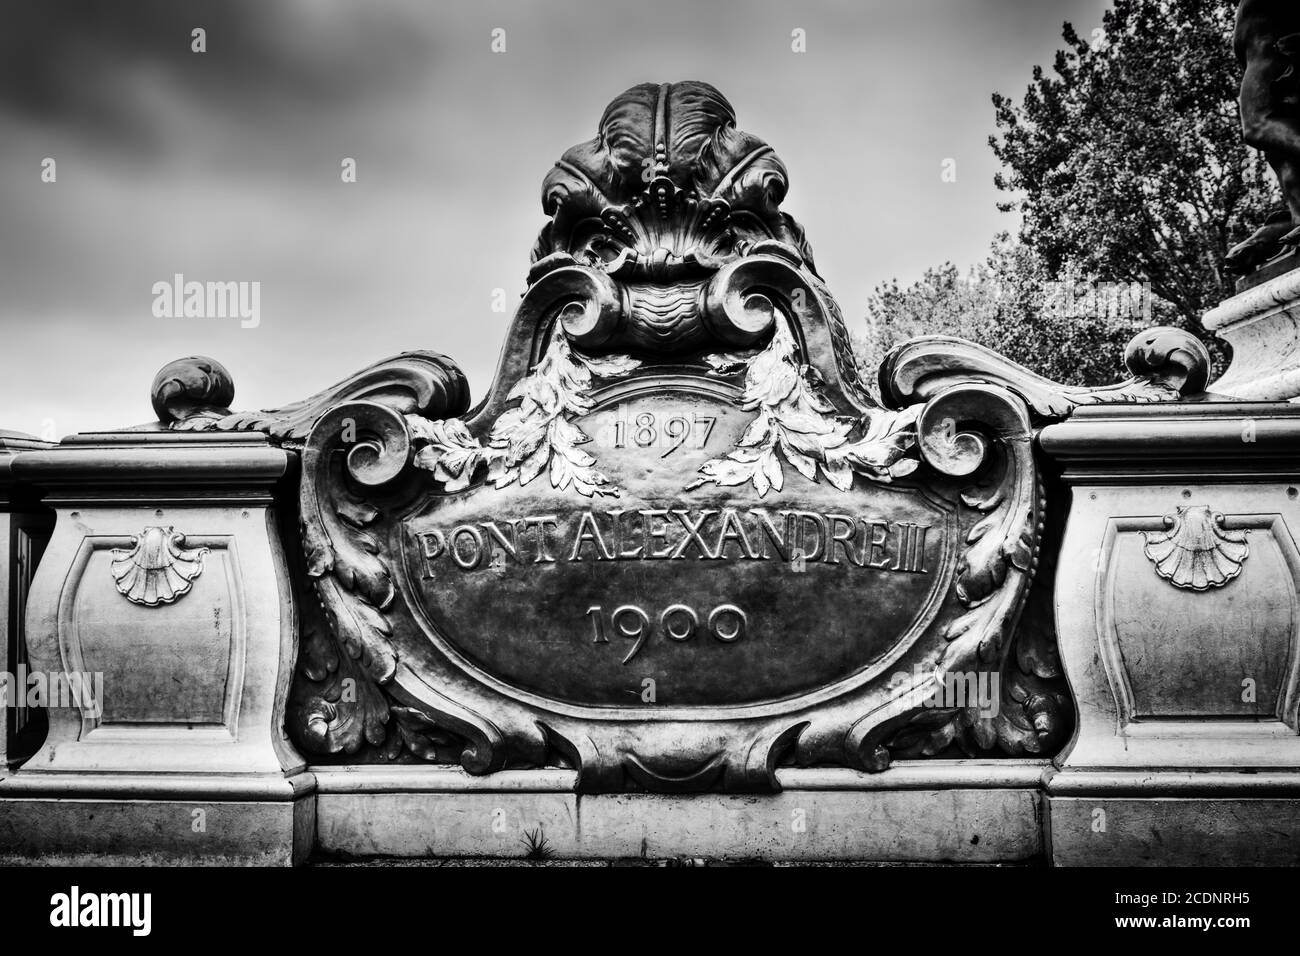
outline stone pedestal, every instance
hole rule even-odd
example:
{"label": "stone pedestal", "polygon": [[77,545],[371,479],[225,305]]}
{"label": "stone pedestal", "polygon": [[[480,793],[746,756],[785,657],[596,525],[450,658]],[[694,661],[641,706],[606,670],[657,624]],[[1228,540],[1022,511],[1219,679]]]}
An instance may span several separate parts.
{"label": "stone pedestal", "polygon": [[1290,400],[1300,395],[1300,268],[1273,277],[1238,294],[1205,315],[1204,326],[1233,347],[1233,360],[1226,373],[1209,387],[1213,394],[1234,398],[1265,401]]}
{"label": "stone pedestal", "polygon": [[306,858],[314,828],[313,779],[283,732],[284,703],[296,650],[294,607],[271,492],[288,468],[290,456],[259,438],[138,432],[75,437],[55,448],[25,453],[14,463],[14,477],[42,490],[58,518],[30,594],[26,634],[31,680],[43,682],[50,731],[40,752],[0,783],[0,846],[6,859],[39,855],[48,860],[110,859],[147,862],[292,863]]}
{"label": "stone pedestal", "polygon": [[1078,711],[1077,733],[1045,782],[1053,861],[1058,864],[1119,864],[1296,863],[1300,858],[1300,745],[1296,712],[1300,701],[1300,556],[1293,536],[1300,527],[1300,411],[1287,404],[1201,403],[1155,409],[1140,406],[1085,409],[1041,434],[1042,449],[1062,463],[1072,499],[1057,577],[1056,607],[1061,656]]}

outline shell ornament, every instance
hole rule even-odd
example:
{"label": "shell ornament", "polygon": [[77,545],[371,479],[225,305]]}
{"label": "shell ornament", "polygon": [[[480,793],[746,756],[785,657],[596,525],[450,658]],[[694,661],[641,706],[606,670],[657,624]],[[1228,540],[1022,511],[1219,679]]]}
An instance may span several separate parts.
{"label": "shell ornament", "polygon": [[1175,514],[1163,517],[1167,530],[1162,532],[1143,532],[1146,542],[1144,549],[1146,556],[1154,563],[1157,573],[1177,587],[1201,591],[1224,586],[1239,574],[1248,555],[1247,532],[1228,530],[1224,527],[1224,516],[1205,505],[1178,507]]}
{"label": "shell ornament", "polygon": [[203,569],[203,560],[209,549],[205,547],[191,550],[183,548],[185,536],[172,529],[154,526],[145,528],[141,535],[133,536],[131,549],[112,549],[111,571],[118,591],[133,603],[151,607],[172,603],[188,592]]}

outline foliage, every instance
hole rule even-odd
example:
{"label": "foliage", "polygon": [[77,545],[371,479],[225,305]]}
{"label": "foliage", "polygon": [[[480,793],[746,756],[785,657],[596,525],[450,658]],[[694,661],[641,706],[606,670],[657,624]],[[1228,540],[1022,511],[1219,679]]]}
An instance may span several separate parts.
{"label": "foliage", "polygon": [[1240,73],[1232,48],[1235,2],[1228,0],[1116,0],[1097,35],[1085,40],[1067,22],[1062,33],[1068,48],[1057,53],[1052,76],[1038,67],[1020,108],[998,93],[993,98],[1000,137],[989,138],[995,154],[1009,171],[996,179],[998,187],[1021,197],[1003,207],[1019,209],[1023,217],[1021,237],[1052,273],[1071,268],[1108,279],[1149,281],[1156,295],[1174,306],[1185,328],[1201,333],[1201,315],[1235,290],[1222,265],[1228,249],[1251,234],[1281,199],[1264,158],[1243,143],[1237,99]]}
{"label": "foliage", "polygon": [[[1205,340],[1221,369],[1224,348],[1201,325],[1202,314],[1235,291],[1222,265],[1228,249],[1251,234],[1281,198],[1265,160],[1243,144],[1237,103],[1239,71],[1232,49],[1234,0],[1116,0],[1100,28],[1084,39],[1068,22],[1051,72],[1037,66],[1021,105],[998,93],[992,95],[998,132],[989,142],[1005,168],[995,182],[1010,198],[998,208],[1022,215],[1018,238],[998,237],[989,260],[962,276],[951,263],[930,270],[910,287],[891,282],[878,286],[870,301],[866,337],[858,341],[864,367],[873,370],[891,345],[919,334],[953,334],[990,346],[1042,374],[1069,384],[1103,384],[1117,379],[1123,345],[1132,334],[1151,324],[1185,327]],[[1136,317],[1123,307],[1061,302],[1061,291],[1086,280],[1092,288],[1140,282],[1154,295]]]}
{"label": "foliage", "polygon": [[535,829],[526,831],[520,841],[525,847],[524,859],[531,861],[544,861],[553,857],[554,851],[549,841],[544,835],[542,828],[540,826]]}
{"label": "foliage", "polygon": [[982,344],[1056,381],[1066,384],[1103,384],[1117,380],[1123,373],[1121,359],[1125,343],[1140,330],[1172,319],[1168,305],[1153,301],[1145,288],[1120,287],[1083,281],[1072,276],[1061,280],[1051,279],[1031,251],[1005,234],[997,238],[988,259],[963,275],[951,262],[928,270],[918,282],[904,288],[895,280],[877,286],[869,301],[866,334],[854,340],[863,368],[874,371],[890,347],[914,337],[930,334],[953,335]]}

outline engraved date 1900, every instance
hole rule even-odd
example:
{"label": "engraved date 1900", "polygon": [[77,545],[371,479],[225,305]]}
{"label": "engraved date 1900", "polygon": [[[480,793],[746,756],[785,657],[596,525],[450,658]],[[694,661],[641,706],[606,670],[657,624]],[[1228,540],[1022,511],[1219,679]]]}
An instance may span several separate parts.
{"label": "engraved date 1900", "polygon": [[[673,642],[683,643],[693,638],[700,629],[700,618],[694,609],[682,604],[672,604],[659,614],[656,628],[652,623],[652,617],[643,609],[633,604],[624,604],[606,615],[602,607],[596,604],[588,608],[586,616],[591,620],[595,644],[610,644],[605,621],[608,616],[608,628],[616,636],[634,642],[621,663],[626,664],[638,654],[651,634],[657,631]],[[745,612],[733,604],[720,604],[708,614],[705,625],[708,632],[718,641],[729,644],[740,640],[745,634],[748,622]]]}

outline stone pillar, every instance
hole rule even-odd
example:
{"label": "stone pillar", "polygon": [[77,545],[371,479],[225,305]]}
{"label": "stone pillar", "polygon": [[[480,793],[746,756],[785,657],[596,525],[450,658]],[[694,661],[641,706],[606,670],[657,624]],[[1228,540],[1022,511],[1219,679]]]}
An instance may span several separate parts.
{"label": "stone pillar", "polygon": [[41,751],[0,784],[0,854],[9,859],[39,855],[49,860],[287,864],[306,858],[314,833],[314,779],[284,734],[284,705],[296,651],[296,622],[288,572],[277,529],[272,491],[290,467],[291,456],[257,436],[142,432],[76,436],[54,448],[21,452],[10,463],[13,476],[42,487],[58,521],[30,593],[26,630],[32,674],[46,683],[49,732]]}
{"label": "stone pillar", "polygon": [[1300,395],[1300,269],[1295,269],[1245,289],[1205,315],[1204,326],[1233,347],[1233,359],[1225,374],[1208,388],[1211,393],[1233,398],[1266,401],[1290,400]]}
{"label": "stone pillar", "polygon": [[1295,536],[1300,529],[1300,409],[1285,403],[1199,403],[1168,406],[1119,406],[1079,409],[1070,420],[1043,429],[1040,446],[1062,466],[1072,499],[1057,575],[1056,608],[1061,658],[1077,704],[1078,730],[1046,779],[1052,860],[1059,865],[1293,864],[1300,860],[1300,607],[1300,555]]}

